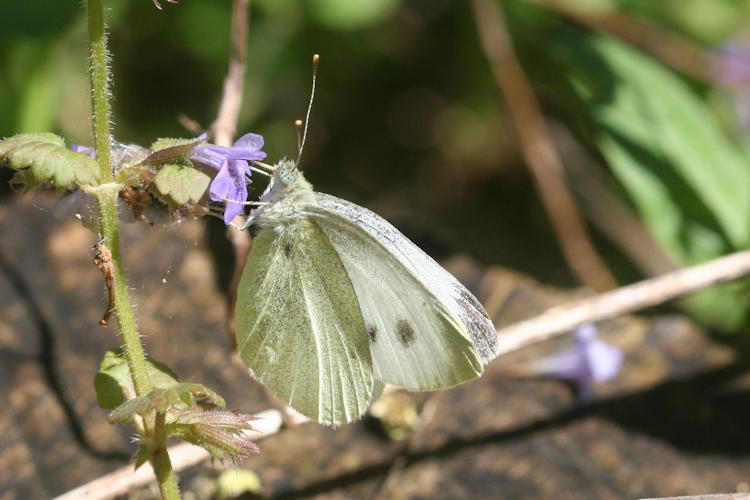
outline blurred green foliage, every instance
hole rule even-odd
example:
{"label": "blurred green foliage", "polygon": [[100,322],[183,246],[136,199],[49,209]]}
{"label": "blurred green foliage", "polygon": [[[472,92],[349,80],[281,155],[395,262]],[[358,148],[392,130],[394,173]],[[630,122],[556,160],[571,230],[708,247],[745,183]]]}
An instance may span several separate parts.
{"label": "blurred green foliage", "polygon": [[[371,207],[392,220],[433,254],[467,251],[486,263],[498,263],[530,272],[546,282],[573,284],[520,157],[513,126],[479,45],[469,3],[454,0],[253,0],[247,74],[239,130],[263,133],[270,161],[296,152],[294,121],[305,113],[310,83],[310,56],[321,53],[318,88],[303,166],[316,187]],[[594,33],[526,0],[502,1],[519,56],[546,110],[572,132],[595,160],[610,172],[614,190],[633,207],[666,255],[677,265],[694,264],[747,246],[750,241],[750,175],[746,137],[739,127],[726,90],[680,75],[649,56],[607,35]],[[230,0],[183,0],[158,12],[150,0],[113,0],[107,3],[113,65],[114,124],[118,140],[148,145],[156,137],[190,135],[176,119],[182,113],[208,128],[216,113],[229,52]],[[84,13],[78,2],[41,1],[0,3],[0,137],[22,132],[52,131],[74,143],[90,144]],[[568,0],[562,3],[591,16],[623,11],[707,47],[717,46],[749,30],[750,0]],[[734,330],[746,325],[747,293],[742,284],[719,288],[693,298],[693,311],[710,324]],[[597,233],[597,243],[623,281],[638,278],[622,249],[616,249]]]}

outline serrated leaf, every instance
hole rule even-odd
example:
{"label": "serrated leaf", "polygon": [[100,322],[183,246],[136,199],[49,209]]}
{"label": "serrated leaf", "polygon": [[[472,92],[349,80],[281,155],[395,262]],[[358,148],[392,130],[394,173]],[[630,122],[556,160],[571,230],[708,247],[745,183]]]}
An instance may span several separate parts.
{"label": "serrated leaf", "polygon": [[194,138],[186,139],[188,138],[158,138],[153,142],[149,148],[154,152],[178,146],[190,145],[194,145],[203,141],[197,140]]}
{"label": "serrated leaf", "polygon": [[[174,410],[181,411],[192,409],[204,412],[207,408],[224,407],[225,403],[223,399],[213,391],[200,384],[191,383],[183,384],[174,384],[174,379],[170,378],[159,381],[160,380],[152,380],[155,385],[160,382],[173,383],[169,388],[156,388],[146,395],[127,399],[112,410],[108,417],[110,423],[126,423],[132,420],[135,415],[146,416],[154,412],[168,413]],[[211,404],[196,404],[196,399],[209,401]],[[116,371],[121,371],[119,366]]]}
{"label": "serrated leaf", "polygon": [[99,181],[99,165],[94,159],[66,148],[63,140],[54,134],[48,133],[27,133],[10,137],[0,142],[0,163],[5,163],[11,168],[18,171],[14,179],[14,183],[21,184],[28,190],[36,188],[43,184],[51,181],[57,190],[62,191],[76,186],[93,185]]}
{"label": "serrated leaf", "polygon": [[192,167],[178,164],[164,166],[159,172],[154,180],[154,185],[161,195],[170,199],[175,205],[182,206],[188,203],[198,203],[205,194],[212,179],[206,174]]}
{"label": "serrated leaf", "polygon": [[119,423],[126,423],[131,421],[135,415],[140,415],[142,416],[154,410],[154,404],[152,400],[149,396],[142,396],[126,400],[121,404],[112,410],[108,416],[108,421],[111,423],[121,422]]}
{"label": "serrated leaf", "polygon": [[[135,391],[127,362],[121,350],[108,350],[100,364],[100,368],[94,379],[94,384],[99,405],[104,409],[114,409],[126,401],[135,397]],[[147,359],[147,365],[154,389],[167,389],[180,385],[177,376],[164,364],[151,359]]]}

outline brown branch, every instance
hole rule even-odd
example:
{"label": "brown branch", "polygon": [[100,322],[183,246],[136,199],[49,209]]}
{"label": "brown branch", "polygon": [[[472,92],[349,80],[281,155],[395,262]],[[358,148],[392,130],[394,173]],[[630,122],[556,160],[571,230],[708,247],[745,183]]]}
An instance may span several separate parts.
{"label": "brown branch", "polygon": [[[237,124],[243,97],[244,81],[246,67],[250,0],[233,0],[231,27],[231,49],[228,72],[224,82],[224,89],[217,117],[211,127],[211,131],[215,144],[228,147],[232,145],[237,129]],[[226,235],[234,250],[235,263],[227,297],[227,306],[228,330],[230,345],[235,346],[235,337],[234,318],[237,289],[246,258],[249,252],[251,244],[251,239],[248,231],[240,231],[228,225]],[[241,227],[244,221],[240,213],[233,222]]]}
{"label": "brown branch", "polygon": [[600,321],[660,304],[681,296],[693,293],[715,284],[740,278],[750,273],[750,251],[741,251],[706,263],[686,268],[620,288],[616,290],[569,304],[553,308],[536,317],[499,330],[499,355],[518,350],[529,345],[543,341],[572,329],[584,323]]}
{"label": "brown branch", "polygon": [[237,124],[243,96],[244,80],[246,69],[247,46],[250,0],[233,0],[231,27],[231,51],[228,72],[224,82],[224,87],[217,117],[211,127],[211,131],[215,144],[222,146],[231,146],[237,129]]}
{"label": "brown branch", "polygon": [[608,33],[650,54],[678,71],[703,81],[714,82],[715,78],[712,74],[713,69],[723,64],[721,55],[710,49],[705,48],[682,36],[666,31],[647,21],[620,11],[608,12],[601,14],[593,14],[576,9],[570,2],[561,2],[557,0],[526,0],[541,5],[577,23],[596,31]]}
{"label": "brown branch", "polygon": [[521,144],[522,154],[529,168],[568,265],[582,282],[596,291],[603,291],[615,288],[617,283],[599,257],[591,242],[585,225],[577,210],[574,199],[565,182],[561,160],[553,144],[538,102],[527,78],[515,55],[502,13],[494,0],[472,0],[473,11],[483,49],[513,118]]}
{"label": "brown branch", "polygon": [[[554,308],[532,319],[499,330],[499,356],[548,339],[566,332],[584,323],[598,321],[659,304],[715,284],[740,278],[750,274],[750,251],[743,251],[702,264],[670,273],[567,305]],[[143,486],[155,480],[150,465],[146,464],[136,471],[129,465],[59,496],[56,500],[107,500],[126,493],[132,488]],[[181,443],[168,449],[175,473],[197,464],[210,457],[207,451],[188,443]],[[250,439],[257,440],[269,437],[279,432],[284,420],[280,411],[272,409],[257,413],[257,431],[250,434]],[[297,414],[294,424],[300,425],[311,421]],[[400,389],[389,385],[384,392]]]}
{"label": "brown branch", "polygon": [[183,113],[179,113],[177,117],[177,121],[188,131],[192,133],[196,137],[200,135],[205,131],[200,123]]}

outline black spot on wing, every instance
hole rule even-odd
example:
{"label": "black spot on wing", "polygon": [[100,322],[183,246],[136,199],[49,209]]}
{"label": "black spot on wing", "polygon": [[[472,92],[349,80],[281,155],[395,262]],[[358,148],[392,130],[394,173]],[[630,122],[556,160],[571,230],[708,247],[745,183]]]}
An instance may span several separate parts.
{"label": "black spot on wing", "polygon": [[408,347],[415,339],[415,333],[413,329],[407,320],[401,320],[397,321],[396,328],[396,334],[399,341],[404,347]]}
{"label": "black spot on wing", "polygon": [[366,328],[367,332],[369,338],[371,343],[375,342],[377,338],[377,327],[373,325],[374,326],[369,326]]}
{"label": "black spot on wing", "polygon": [[292,256],[294,249],[292,243],[288,241],[288,242],[285,243],[284,248],[284,253],[287,258],[289,258]]}

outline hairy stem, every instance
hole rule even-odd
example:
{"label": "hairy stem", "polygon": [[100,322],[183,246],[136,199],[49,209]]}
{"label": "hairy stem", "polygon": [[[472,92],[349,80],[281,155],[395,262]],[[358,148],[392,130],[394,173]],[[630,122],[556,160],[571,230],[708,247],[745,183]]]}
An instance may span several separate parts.
{"label": "hairy stem", "polygon": [[87,0],[87,7],[90,50],[90,68],[91,90],[93,117],[93,129],[95,142],[96,158],[100,166],[102,183],[112,181],[113,175],[110,158],[110,110],[108,80],[109,75],[107,61],[106,35],[104,22],[102,0]]}
{"label": "hairy stem", "polygon": [[162,496],[163,500],[178,500],[180,497],[177,480],[172,468],[166,445],[167,439],[165,419],[165,412],[157,412],[155,420],[153,444],[149,454],[150,460],[156,476]]}
{"label": "hairy stem", "polygon": [[[91,58],[90,73],[92,93],[93,127],[97,160],[101,170],[102,184],[94,190],[98,201],[101,229],[102,242],[111,252],[114,271],[113,287],[114,293],[114,305],[120,334],[137,396],[144,396],[152,391],[152,384],[147,367],[145,353],[139,336],[133,311],[128,294],[121,254],[117,210],[117,202],[120,186],[113,182],[113,171],[110,158],[110,111],[108,83],[107,52],[102,0],[87,0],[87,9]],[[154,428],[145,431],[154,439],[148,453],[164,500],[179,500],[180,496],[176,479],[172,469],[166,446],[165,415],[157,412]]]}
{"label": "hairy stem", "polygon": [[114,297],[115,311],[122,341],[130,369],[135,389],[138,396],[146,395],[153,389],[147,368],[145,354],[139,336],[133,311],[129,299],[122,261],[119,236],[119,229],[116,209],[117,205],[118,189],[115,185],[112,189],[100,188],[97,192],[101,221],[101,228],[103,243],[111,251],[114,270]]}

